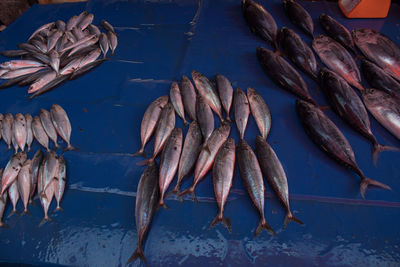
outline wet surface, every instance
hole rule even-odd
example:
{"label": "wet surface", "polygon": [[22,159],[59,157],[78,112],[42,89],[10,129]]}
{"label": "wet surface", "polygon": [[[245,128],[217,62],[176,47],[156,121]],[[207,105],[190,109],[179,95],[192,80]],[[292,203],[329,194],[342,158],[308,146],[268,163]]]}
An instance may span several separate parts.
{"label": "wet surface", "polygon": [[[50,108],[52,103],[58,103],[67,111],[73,126],[71,143],[80,150],[66,152],[68,187],[62,203],[65,212],[51,215],[56,222],[37,227],[43,215],[38,200],[30,209],[32,216],[13,216],[5,220],[9,228],[0,230],[0,262],[20,262],[33,265],[124,266],[136,246],[137,234],[134,219],[134,208],[137,184],[144,167],[135,164],[143,159],[130,157],[140,146],[140,120],[147,106],[157,97],[168,93],[170,83],[195,69],[210,77],[218,73],[226,75],[235,86],[256,88],[264,97],[271,111],[272,127],[268,140],[273,146],[287,173],[292,207],[296,216],[306,223],[304,227],[291,222],[285,230],[281,230],[285,211],[267,186],[266,218],[279,235],[274,239],[264,231],[255,241],[252,234],[260,219],[244,190],[237,169],[225,214],[232,222],[232,235],[221,225],[208,229],[217,211],[210,174],[197,186],[196,193],[200,202],[196,204],[186,197],[183,203],[172,197],[167,199],[169,210],[160,210],[155,216],[145,246],[145,254],[151,266],[199,266],[207,264],[214,266],[266,265],[277,266],[398,266],[400,262],[400,233],[397,228],[400,215],[400,153],[382,152],[376,169],[372,164],[370,143],[346,125],[330,110],[326,111],[347,137],[355,152],[358,163],[365,174],[391,186],[393,191],[369,189],[364,201],[359,194],[359,178],[350,171],[339,166],[313,145],[302,129],[295,112],[294,97],[276,86],[263,72],[257,61],[255,50],[259,45],[271,48],[251,33],[241,15],[240,1],[176,1],[91,1],[87,3],[55,5],[35,5],[0,35],[0,49],[15,49],[17,43],[24,42],[37,27],[50,21],[68,18],[85,10],[94,13],[96,25],[104,18],[115,26],[119,39],[116,55],[93,71],[50,92],[31,101],[27,99],[26,88],[15,87],[0,91],[0,112],[39,114],[40,108]],[[399,43],[400,6],[393,3],[387,19],[349,20],[343,17],[334,2],[301,2],[314,18],[316,35],[323,32],[316,18],[323,12],[334,17],[351,30],[358,27],[372,27]],[[296,28],[284,14],[280,1],[261,1],[275,18],[279,27],[286,26],[296,30],[309,45],[311,40]],[[400,143],[371,117],[373,132],[381,143],[399,147]],[[245,138],[254,149],[257,128],[254,119],[250,117]],[[311,93],[322,106],[326,101],[314,82],[303,74]],[[0,142],[0,164],[4,166],[11,155]],[[238,130],[232,125],[232,136],[238,141]],[[147,155],[152,153],[153,141],[146,146]],[[187,188],[192,181],[192,176],[184,182],[182,188]],[[30,157],[41,147],[35,142]],[[182,127],[182,121],[177,118],[177,126]],[[12,210],[9,204],[5,216]],[[17,210],[22,211],[21,201]],[[49,210],[56,208],[54,202]]]}

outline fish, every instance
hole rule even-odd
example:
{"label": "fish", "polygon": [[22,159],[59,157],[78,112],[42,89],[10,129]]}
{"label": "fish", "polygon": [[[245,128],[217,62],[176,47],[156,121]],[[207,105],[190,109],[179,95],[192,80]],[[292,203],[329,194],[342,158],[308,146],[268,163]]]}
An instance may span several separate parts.
{"label": "fish", "polygon": [[398,139],[400,140],[400,100],[382,91],[371,88],[369,88],[364,92],[362,94],[362,98],[364,103],[368,110],[378,122]]}
{"label": "fish", "polygon": [[102,63],[108,59],[106,58],[102,58],[104,59],[98,59],[81,67],[73,72],[69,78],[71,80],[73,80],[87,73],[97,67]]}
{"label": "fish", "polygon": [[0,115],[0,141],[2,137],[2,122],[4,118],[3,114],[1,112]]}
{"label": "fish", "polygon": [[260,167],[263,175],[267,180],[270,185],[277,195],[284,206],[286,213],[283,225],[283,229],[288,225],[289,221],[293,221],[297,223],[302,225],[304,223],[294,216],[291,211],[289,201],[289,193],[287,177],[285,172],[280,161],[272,147],[266,142],[264,137],[260,136],[256,136],[256,154],[258,161]]}
{"label": "fish", "polygon": [[251,31],[256,34],[262,39],[267,42],[273,45],[275,50],[278,50],[277,37],[277,25],[273,17],[269,12],[264,9],[264,7],[257,3],[252,0],[242,0],[241,6],[243,15]]}
{"label": "fish", "polygon": [[180,86],[179,86],[182,97],[184,108],[184,109],[192,121],[197,119],[196,110],[196,93],[193,85],[189,78],[187,76],[183,75],[180,82]]}
{"label": "fish", "polygon": [[40,67],[34,67],[24,68],[13,70],[11,70],[1,76],[1,79],[10,79],[15,78],[28,74],[32,74],[38,71],[47,68],[44,66]]}
{"label": "fish", "polygon": [[28,43],[22,43],[17,45],[18,48],[26,51],[30,53],[41,53],[41,51],[33,45]]}
{"label": "fish", "polygon": [[248,87],[247,92],[247,97],[250,107],[251,114],[252,114],[255,120],[262,137],[265,139],[267,138],[271,128],[272,119],[271,116],[270,111],[262,96],[253,88]]}
{"label": "fish", "polygon": [[101,32],[97,26],[93,24],[89,24],[91,25],[88,25],[88,29],[90,34],[95,34],[96,36],[100,36]]}
{"label": "fish", "polygon": [[62,37],[63,33],[62,31],[58,30],[57,30],[48,38],[47,47],[47,51],[51,51],[55,46],[60,38]]}
{"label": "fish", "polygon": [[14,133],[14,123],[13,125],[13,131],[12,140],[12,144],[14,148],[16,154],[18,151],[18,144],[15,138]]}
{"label": "fish", "polygon": [[41,26],[33,32],[31,36],[27,39],[30,40],[39,33],[46,29],[51,29],[55,24],[54,22],[50,22],[50,23],[45,24]]}
{"label": "fish", "polygon": [[70,78],[71,74],[66,74],[68,75],[61,75],[52,80],[48,83],[46,84],[37,91],[30,96],[29,95],[29,99],[32,99],[42,94],[50,91],[54,89],[59,86]]}
{"label": "fish", "polygon": [[33,201],[33,197],[35,193],[38,182],[39,170],[40,167],[43,159],[43,154],[41,150],[38,150],[32,159],[31,169],[32,169],[30,180],[31,180],[31,185],[30,200],[31,204]]}
{"label": "fish", "polygon": [[8,195],[12,204],[13,207],[11,213],[7,216],[10,217],[14,214],[18,214],[17,209],[17,205],[20,198],[20,195],[18,189],[18,184],[16,179],[15,179],[8,189]]}
{"label": "fish", "polygon": [[0,89],[3,89],[8,88],[12,86],[16,85],[23,81],[27,78],[31,76],[31,74],[26,74],[13,78],[9,79],[4,82],[0,84]]}
{"label": "fish", "polygon": [[141,133],[140,131],[141,139],[141,148],[132,156],[145,156],[144,150],[145,146],[150,139],[153,134],[155,130],[161,114],[163,109],[168,103],[168,97],[169,96],[165,95],[158,98],[150,104],[146,110],[142,119],[141,126]]}
{"label": "fish", "polygon": [[233,102],[234,110],[234,114],[236,125],[240,135],[240,139],[244,139],[244,136],[248,120],[250,113],[250,109],[248,100],[245,92],[238,87],[235,92]]}
{"label": "fish", "polygon": [[363,59],[361,62],[361,69],[364,76],[371,87],[375,89],[381,90],[391,95],[400,99],[400,82],[398,82],[391,76],[385,71],[373,63],[367,60]]}
{"label": "fish", "polygon": [[159,170],[156,162],[151,161],[141,176],[138,184],[136,196],[135,211],[135,219],[138,238],[137,248],[133,253],[128,260],[126,264],[133,262],[138,258],[139,258],[147,264],[143,249],[143,244],[148,231],[150,227],[153,216],[156,210],[159,199],[159,189],[158,185],[159,181]]}
{"label": "fish", "polygon": [[265,219],[264,210],[265,190],[263,178],[261,170],[257,158],[255,154],[251,148],[244,139],[240,139],[237,148],[237,152],[238,164],[241,178],[244,186],[250,197],[254,205],[258,211],[260,215],[260,220],[257,228],[254,233],[254,237],[255,239],[261,232],[263,228],[275,236],[277,236],[275,232]]}
{"label": "fish", "polygon": [[88,12],[84,10],[84,11],[81,12],[77,17],[77,21],[76,25],[78,25],[82,22],[81,21],[85,19],[88,14]]}
{"label": "fish", "polygon": [[93,14],[87,14],[87,15],[83,17],[77,26],[81,31],[82,31],[87,28],[87,26],[91,24],[93,22],[94,16]]}
{"label": "fish", "polygon": [[89,48],[89,50],[91,50],[90,47],[98,43],[98,37],[96,36],[93,38],[92,38],[86,42],[79,45],[75,47],[68,53],[68,57],[70,57],[75,54],[77,54],[82,51],[86,51],[85,49]]}
{"label": "fish", "polygon": [[35,138],[39,144],[45,148],[48,153],[50,151],[48,146],[49,144],[49,138],[45,131],[43,127],[40,119],[38,116],[34,116],[33,118],[32,125],[32,131]]}
{"label": "fish", "polygon": [[2,55],[2,56],[11,58],[23,56],[28,54],[29,52],[25,50],[2,50],[4,51],[0,51],[0,55]]}
{"label": "fish", "polygon": [[303,41],[299,35],[292,30],[286,27],[282,27],[279,33],[279,40],[284,52],[291,61],[299,68],[304,72],[309,75],[315,80],[317,77],[317,63],[314,55],[310,47]]}
{"label": "fish", "polygon": [[50,82],[57,78],[57,72],[55,71],[51,71],[53,72],[48,72],[44,75],[39,78],[35,81],[29,86],[28,91],[29,94],[34,93],[38,91]]}
{"label": "fish", "polygon": [[353,150],[347,139],[332,121],[316,106],[301,100],[296,100],[296,111],[306,133],[317,146],[331,157],[341,164],[351,169],[361,178],[360,189],[361,196],[365,199],[365,194],[368,186],[372,185],[378,187],[389,190],[392,190],[389,186],[365,176],[357,164]]}
{"label": "fish", "polygon": [[24,68],[39,67],[43,66],[43,64],[39,62],[32,60],[10,60],[12,61],[7,61],[0,64],[0,67],[5,69],[14,70]]}
{"label": "fish", "polygon": [[108,21],[104,20],[103,21],[102,19],[101,24],[105,30],[106,29],[108,31],[114,32],[115,34],[115,31],[113,27]]}
{"label": "fish", "polygon": [[232,185],[233,177],[235,166],[235,142],[233,138],[228,138],[219,150],[216,156],[212,171],[212,175],[214,191],[216,200],[218,207],[218,214],[213,220],[210,225],[211,227],[215,225],[220,222],[222,222],[230,233],[231,231],[231,223],[229,218],[227,218],[223,215],[224,207],[226,202]]}
{"label": "fish", "polygon": [[226,113],[226,119],[229,123],[231,120],[229,114],[232,103],[233,97],[233,89],[231,84],[229,80],[224,76],[220,74],[216,74],[216,79],[217,87],[221,103]]}
{"label": "fish", "polygon": [[192,71],[192,77],[199,94],[203,99],[218,116],[222,123],[224,120],[221,111],[221,103],[218,96],[216,91],[213,85],[205,76],[200,73],[196,71]]}
{"label": "fish", "polygon": [[175,176],[178,166],[181,154],[183,138],[182,132],[181,128],[175,128],[170,135],[166,143],[162,152],[159,171],[159,182],[160,194],[159,207],[168,208],[165,202],[164,196],[172,181]]}
{"label": "fish", "polygon": [[204,178],[207,173],[211,168],[214,162],[214,160],[219,149],[224,143],[228,137],[230,133],[230,126],[228,123],[224,123],[212,133],[207,142],[202,148],[199,155],[196,163],[195,168],[194,178],[192,186],[187,189],[178,195],[181,197],[187,194],[191,194],[193,201],[198,202],[195,193],[195,189],[198,183]]}
{"label": "fish", "polygon": [[[2,201],[0,201],[0,228],[7,228],[8,226],[3,221],[3,217],[7,202],[8,194],[6,190],[1,197]],[[1,183],[1,178],[3,173],[3,169],[1,169],[0,172],[0,181]]]}
{"label": "fish", "polygon": [[[51,152],[47,152],[42,164],[43,164],[42,176],[43,178],[43,186],[42,193],[44,193],[47,189],[50,185],[53,180],[58,180],[59,167],[59,163],[57,155],[55,151],[49,151]],[[40,197],[45,197],[45,195],[44,194]]]}
{"label": "fish", "polygon": [[21,81],[17,84],[20,86],[25,86],[30,84],[34,82],[44,76],[51,72],[53,72],[53,70],[48,69],[46,70],[40,71],[35,73],[31,75],[32,74],[27,75],[25,78],[21,79]]}
{"label": "fish", "polygon": [[155,130],[155,137],[153,154],[152,158],[149,159],[138,163],[140,165],[147,164],[155,159],[157,155],[161,152],[168,138],[172,132],[175,127],[175,112],[173,107],[171,103],[167,103],[162,110],[160,117]]}
{"label": "fish", "polygon": [[109,49],[109,43],[107,35],[105,33],[101,33],[99,37],[99,42],[101,50],[104,56],[105,57]]}
{"label": "fish", "polygon": [[48,136],[53,142],[55,146],[55,148],[58,148],[57,139],[57,132],[53,124],[50,112],[44,109],[41,109],[40,112],[40,118],[43,128]]}
{"label": "fish", "polygon": [[277,84],[291,93],[300,98],[311,103],[316,104],[316,103],[313,99],[309,93],[307,85],[303,79],[300,75],[285,59],[269,50],[258,46],[257,51],[257,56],[260,63],[262,67],[269,77]]}
{"label": "fish", "polygon": [[180,187],[182,182],[190,173],[194,167],[200,151],[202,142],[202,136],[200,127],[197,121],[192,121],[187,132],[183,146],[181,156],[179,160],[178,171],[178,177],[176,185],[173,190],[171,190],[169,194],[177,194],[179,197],[180,191]]}
{"label": "fish", "polygon": [[87,44],[90,40],[98,37],[94,34],[91,34],[79,40],[75,40],[77,41],[63,48],[59,53],[62,53],[72,49],[79,46],[83,44]]}
{"label": "fish", "polygon": [[57,206],[54,211],[63,211],[62,207],[60,205],[64,192],[66,184],[66,162],[63,156],[60,156],[58,160],[59,162],[59,166],[57,178],[55,184],[55,198],[57,202]]}
{"label": "fish", "polygon": [[24,206],[24,210],[22,214],[26,214],[30,215],[30,213],[28,209],[27,208],[30,197],[31,187],[32,164],[32,161],[28,159],[29,160],[26,160],[21,169],[16,180],[17,182],[19,193],[20,196]]}
{"label": "fish", "polygon": [[323,35],[318,35],[320,36],[315,37],[312,43],[312,46],[314,50],[318,55],[323,63],[330,69],[338,74],[343,78],[350,84],[356,88],[361,91],[365,88],[360,84],[361,80],[360,73],[357,64],[347,50],[337,42],[331,38]]}
{"label": "fish", "polygon": [[97,48],[93,50],[83,58],[78,67],[78,68],[82,68],[82,67],[95,61],[101,54],[101,49],[99,48]]}
{"label": "fish", "polygon": [[12,128],[13,122],[13,118],[12,114],[8,113],[9,114],[5,114],[4,118],[2,121],[2,137],[8,146],[7,150],[9,150],[11,149],[11,145],[13,133]]}
{"label": "fish", "polygon": [[214,116],[209,106],[203,99],[199,94],[197,97],[196,104],[196,108],[197,120],[200,127],[203,138],[204,139],[204,143],[206,143],[208,139],[211,135],[214,130]]}
{"label": "fish", "polygon": [[[70,44],[71,45],[77,42],[77,40],[73,33],[70,31],[66,32],[65,31],[64,35],[69,42]],[[58,52],[62,54],[62,53],[66,51],[65,49],[64,51],[64,49],[69,46],[64,45],[62,49],[58,51]]]}
{"label": "fish", "polygon": [[58,53],[56,52],[58,51],[53,50],[52,51],[51,50],[49,54],[50,56],[50,65],[54,70],[57,74],[58,73],[60,64],[60,58]]}
{"label": "fish", "polygon": [[74,16],[72,17],[67,21],[66,28],[66,32],[68,32],[72,30],[74,26],[75,27],[76,27],[78,22],[78,16]]}
{"label": "fish", "polygon": [[113,31],[109,31],[107,36],[109,41],[109,46],[113,55],[114,55],[115,50],[118,44],[118,40],[116,35]]}
{"label": "fish", "polygon": [[355,44],[360,50],[365,57],[379,66],[395,79],[400,82],[400,47],[388,37],[372,29],[364,28],[362,29],[357,29],[353,30],[352,34]]}
{"label": "fish", "polygon": [[42,62],[41,63],[49,65],[51,64],[51,60],[49,56],[45,54],[39,53],[30,53],[29,56],[33,58],[33,60],[37,61],[41,61],[39,62],[37,63],[41,64],[39,63]]}
{"label": "fish", "polygon": [[26,143],[27,136],[26,125],[26,121],[24,115],[23,115],[20,113],[19,113],[15,115],[12,129],[13,131],[13,135],[15,139],[17,146],[16,153],[18,148],[18,147],[22,150],[20,151],[24,151]]}
{"label": "fish", "polygon": [[332,38],[338,42],[353,53],[354,54],[356,54],[354,43],[352,36],[348,29],[336,20],[330,16],[326,14],[321,14],[319,18],[320,23],[325,32]]}
{"label": "fish", "polygon": [[47,49],[47,45],[44,43],[38,40],[32,40],[30,41],[32,45],[33,45],[43,53],[46,54],[48,52]]}
{"label": "fish", "polygon": [[40,197],[40,201],[43,208],[44,214],[44,216],[38,226],[39,228],[47,222],[51,222],[54,220],[49,216],[48,215],[48,211],[55,193],[55,186],[57,182],[55,179],[53,179],[50,186],[43,192],[43,195],[46,197]]}
{"label": "fish", "polygon": [[313,38],[314,26],[314,24],[311,16],[310,15],[300,4],[293,0],[283,0],[283,6],[286,13],[289,18],[293,24],[297,26],[301,29],[312,38]]}
{"label": "fish", "polygon": [[60,31],[65,32],[66,30],[66,24],[65,22],[61,20],[57,20],[55,24],[56,24],[56,26]]}
{"label": "fish", "polygon": [[177,82],[173,82],[171,85],[170,92],[170,98],[174,108],[179,117],[181,117],[183,121],[184,125],[187,125],[188,123],[185,118],[185,114],[184,109],[182,98],[180,91],[179,86]]}
{"label": "fish", "polygon": [[33,119],[31,115],[29,114],[25,114],[26,126],[26,130],[27,134],[26,139],[26,144],[28,148],[28,151],[30,151],[32,142],[33,142],[32,122]]}
{"label": "fish", "polygon": [[71,134],[72,129],[70,121],[66,112],[60,105],[54,104],[53,104],[50,110],[50,114],[51,120],[56,131],[61,138],[67,143],[67,148],[66,146],[65,150],[71,150],[75,148],[70,144],[70,140]]}
{"label": "fish", "polygon": [[73,31],[71,31],[74,36],[76,40],[79,40],[85,37],[85,36],[81,29],[80,29],[76,27],[75,27],[71,30]]}

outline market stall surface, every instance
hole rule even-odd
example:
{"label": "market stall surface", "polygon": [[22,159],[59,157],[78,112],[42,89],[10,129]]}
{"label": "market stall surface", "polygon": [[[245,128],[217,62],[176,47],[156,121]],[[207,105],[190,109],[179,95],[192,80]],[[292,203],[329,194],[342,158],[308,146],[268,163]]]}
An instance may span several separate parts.
{"label": "market stall surface", "polygon": [[[36,28],[43,24],[60,19],[64,20],[85,10],[95,15],[94,23],[99,25],[102,18],[115,26],[119,43],[115,55],[95,70],[48,93],[32,100],[27,99],[27,87],[14,87],[0,91],[0,113],[39,113],[41,107],[49,109],[53,103],[59,103],[68,112],[73,128],[71,143],[80,150],[65,152],[68,167],[67,188],[62,204],[64,212],[51,214],[55,222],[38,227],[42,217],[42,210],[38,201],[30,209],[32,216],[13,216],[4,220],[10,228],[0,230],[0,263],[24,263],[33,265],[124,266],[137,244],[137,234],[134,219],[135,196],[138,182],[144,167],[136,164],[143,159],[130,156],[140,148],[140,122],[145,109],[155,98],[168,93],[171,82],[179,80],[182,74],[189,76],[192,70],[197,70],[211,78],[220,73],[228,77],[236,88],[254,87],[262,94],[270,108],[272,116],[272,129],[268,139],[283,164],[288,177],[292,208],[298,218],[305,222],[304,227],[291,222],[285,230],[281,229],[284,216],[284,210],[268,185],[265,211],[267,220],[277,232],[277,238],[264,232],[255,240],[253,236],[259,217],[244,189],[237,168],[225,213],[232,221],[231,235],[221,224],[210,230],[209,226],[217,211],[210,173],[196,188],[199,203],[193,203],[189,197],[182,203],[173,197],[167,199],[170,210],[161,209],[155,216],[145,246],[145,254],[150,266],[218,266],[262,265],[277,266],[395,266],[400,264],[400,152],[382,152],[377,167],[372,164],[370,143],[347,125],[330,110],[325,111],[350,141],[360,167],[367,175],[391,186],[392,191],[369,189],[365,200],[361,198],[359,190],[359,177],[330,159],[313,144],[303,131],[295,111],[295,98],[274,84],[263,72],[256,58],[255,51],[257,46],[271,47],[251,33],[241,14],[240,1],[178,1],[91,1],[86,3],[53,5],[35,5],[0,34],[0,50],[16,49],[16,45],[25,41]],[[322,12],[333,16],[350,29],[370,27],[383,33],[399,44],[400,5],[393,4],[386,19],[366,19],[350,20],[343,17],[335,2],[302,2],[302,5],[311,13],[316,26],[316,34],[323,33],[317,19]],[[285,26],[294,29],[310,45],[311,39],[300,32],[285,15],[280,0],[260,1],[274,17],[279,27]],[[380,143],[400,147],[400,142],[383,128],[371,116],[372,128]],[[250,117],[245,137],[253,149],[258,131],[254,119]],[[315,83],[303,74],[312,94],[322,106],[327,102]],[[12,154],[1,141],[0,165],[4,167]],[[238,131],[232,123],[231,135],[238,141]],[[192,176],[184,182],[182,188],[188,187],[192,181]],[[152,154],[152,142],[146,146],[147,154]],[[29,156],[41,147],[36,142]],[[10,204],[5,213],[6,218],[11,209]],[[183,126],[179,118],[176,126]],[[22,202],[17,208],[22,212]]]}

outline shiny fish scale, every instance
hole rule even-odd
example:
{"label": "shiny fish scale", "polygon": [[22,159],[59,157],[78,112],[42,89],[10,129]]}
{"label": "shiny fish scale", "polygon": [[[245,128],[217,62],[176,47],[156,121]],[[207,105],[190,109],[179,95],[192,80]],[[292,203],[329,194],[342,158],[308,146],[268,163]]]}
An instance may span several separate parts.
{"label": "shiny fish scale", "polygon": [[40,118],[37,116],[36,115],[33,119],[32,124],[32,131],[35,138],[48,152],[49,150],[49,146],[48,148],[49,143],[49,139],[42,125]]}
{"label": "shiny fish scale", "polygon": [[62,107],[56,104],[53,104],[50,111],[51,117],[51,119],[55,128],[57,132],[61,137],[67,144],[67,149],[71,148],[70,142],[71,132],[72,131],[70,122],[66,112],[65,111]]}
{"label": "shiny fish scale", "polygon": [[57,133],[52,122],[50,113],[47,110],[41,109],[40,114],[40,118],[43,128],[50,139],[53,141],[56,148],[58,147],[57,140]]}

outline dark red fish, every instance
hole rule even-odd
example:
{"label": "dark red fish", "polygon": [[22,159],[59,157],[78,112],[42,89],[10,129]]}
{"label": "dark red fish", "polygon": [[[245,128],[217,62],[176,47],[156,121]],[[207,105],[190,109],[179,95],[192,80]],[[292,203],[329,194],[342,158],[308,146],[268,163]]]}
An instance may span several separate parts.
{"label": "dark red fish", "polygon": [[229,114],[232,102],[233,96],[233,89],[231,84],[229,80],[224,76],[220,74],[216,74],[216,81],[219,95],[221,102],[222,105],[226,113],[226,119],[229,123],[231,120]]}
{"label": "dark red fish", "polygon": [[321,14],[319,18],[320,24],[321,22],[322,27],[329,36],[334,39],[340,43],[346,48],[355,54],[356,54],[355,50],[354,43],[352,36],[348,29],[330,16],[326,14]]}
{"label": "dark red fish", "polygon": [[299,4],[293,0],[283,0],[283,5],[284,9],[292,23],[299,27],[300,28],[306,33],[313,37],[314,27],[313,21],[309,13]]}
{"label": "dark red fish", "polygon": [[245,132],[248,120],[250,113],[250,109],[249,102],[247,98],[246,93],[238,87],[235,92],[234,97],[234,113],[236,125],[240,135],[240,138],[243,139],[244,137]]}

